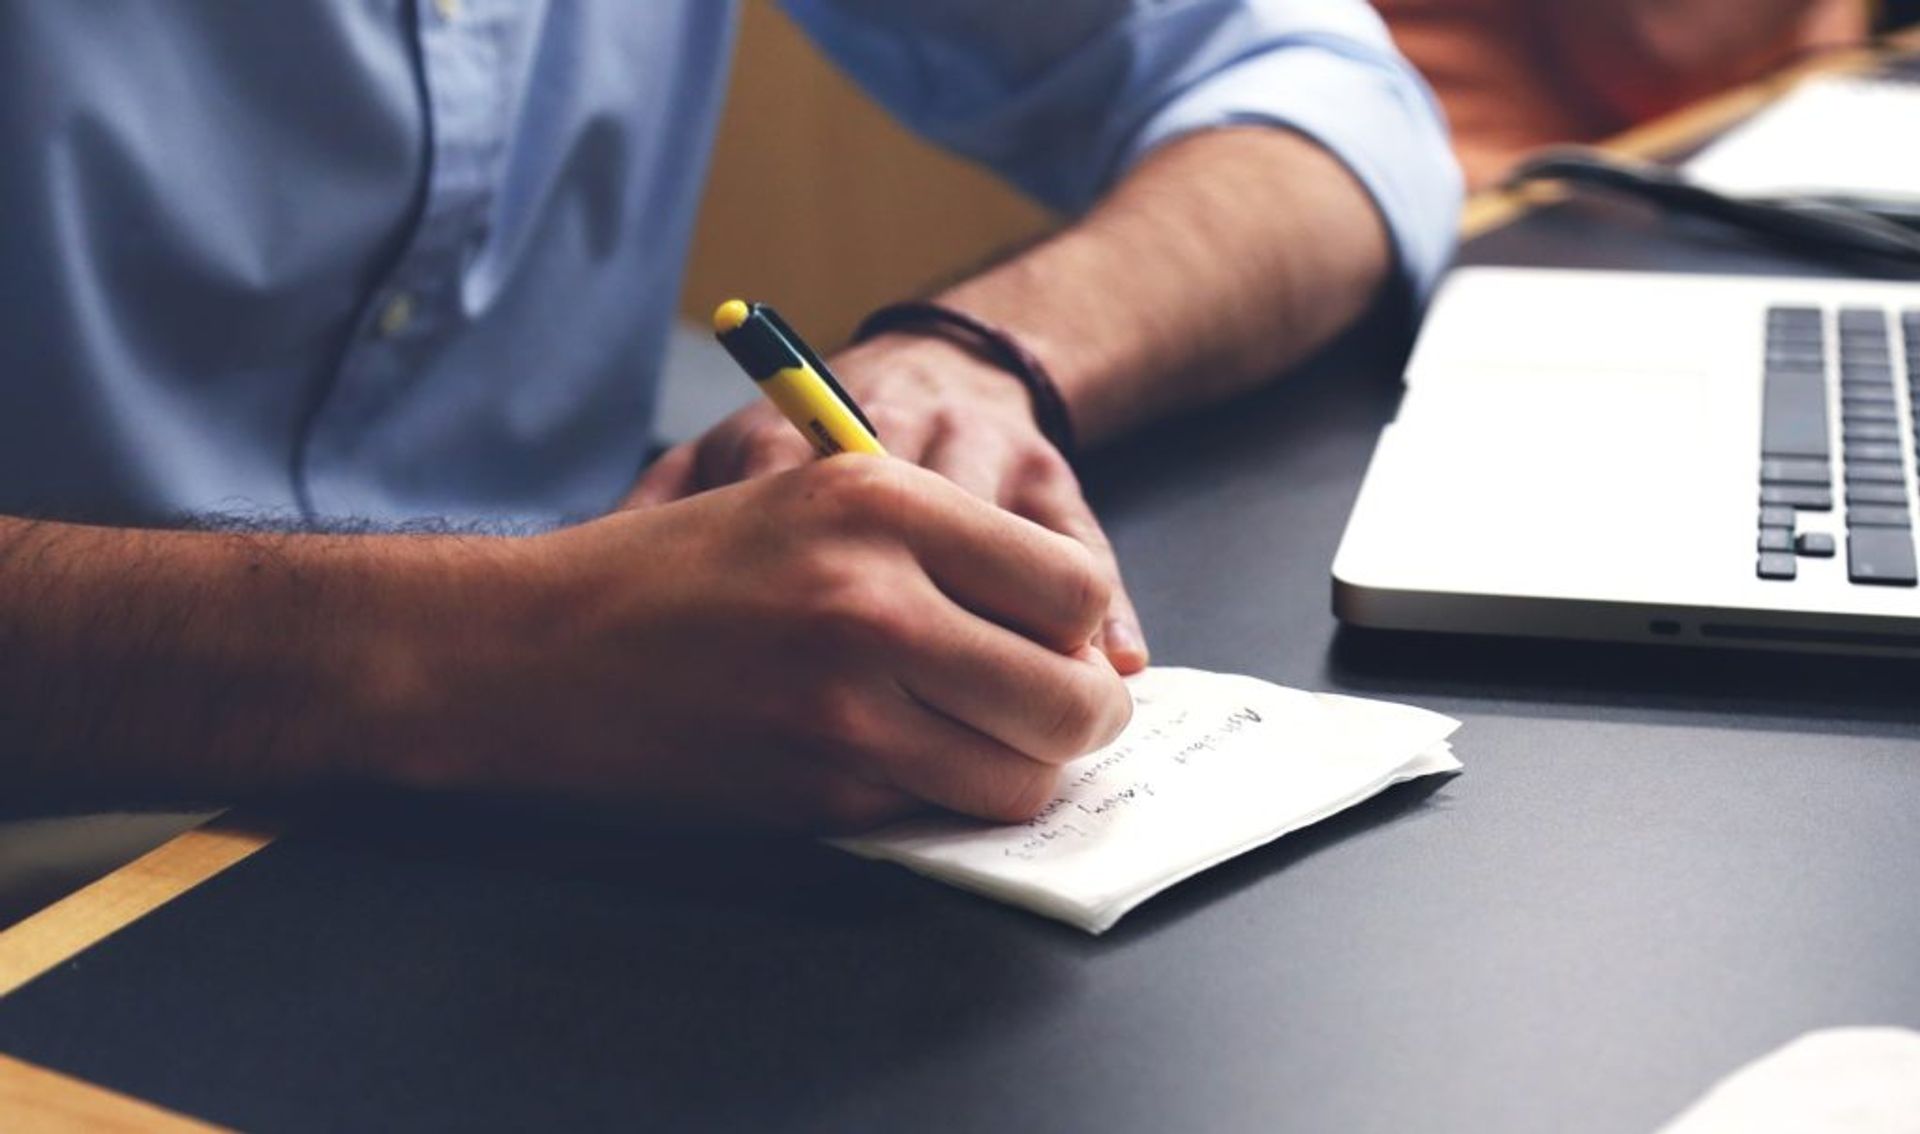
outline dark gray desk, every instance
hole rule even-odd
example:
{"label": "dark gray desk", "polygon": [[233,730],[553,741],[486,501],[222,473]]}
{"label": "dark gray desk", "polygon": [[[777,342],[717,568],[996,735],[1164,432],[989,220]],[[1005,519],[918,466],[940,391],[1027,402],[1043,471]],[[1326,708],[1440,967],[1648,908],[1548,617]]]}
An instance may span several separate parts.
{"label": "dark gray desk", "polygon": [[[1161,660],[1254,673],[1284,682],[1415,701],[1465,718],[1456,746],[1468,773],[1436,790],[1399,791],[1179,888],[1098,939],[810,845],[650,836],[466,807],[393,805],[301,822],[292,835],[0,1003],[0,1050],[184,1111],[247,1127],[281,1129],[570,1127],[989,1130],[1635,1131],[1651,1129],[1735,1066],[1814,1026],[1920,1021],[1920,729],[1913,706],[1920,668],[1877,663],[1343,634],[1329,617],[1327,569],[1376,432],[1394,406],[1394,348],[1350,343],[1286,387],[1106,455],[1090,474]],[[1559,209],[1476,243],[1472,260],[1807,271],[1689,228],[1658,229],[1644,215]]]}

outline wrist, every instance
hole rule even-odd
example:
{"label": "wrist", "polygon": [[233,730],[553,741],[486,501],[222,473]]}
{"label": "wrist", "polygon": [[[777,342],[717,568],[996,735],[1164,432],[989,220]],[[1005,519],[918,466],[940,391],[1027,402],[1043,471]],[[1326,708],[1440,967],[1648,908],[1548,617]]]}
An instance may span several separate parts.
{"label": "wrist", "polygon": [[335,742],[352,778],[412,789],[485,788],[502,786],[501,773],[517,742],[505,730],[518,716],[515,692],[539,664],[551,621],[540,614],[553,596],[551,573],[541,569],[547,536],[529,538],[389,537],[371,541],[360,568],[370,581],[365,604],[348,615],[338,634],[338,675],[351,726]]}
{"label": "wrist", "polygon": [[1015,378],[942,339],[903,333],[884,335],[850,347],[831,361],[837,375],[873,420],[883,443],[895,449],[903,442],[917,454],[932,436],[945,434],[959,424],[1030,438],[1033,444],[1047,446],[1034,421],[1029,394]]}
{"label": "wrist", "polygon": [[976,361],[1013,379],[1026,391],[1033,424],[1061,455],[1071,462],[1077,450],[1074,425],[1068,404],[1046,363],[1014,334],[963,310],[940,302],[916,301],[885,306],[868,316],[854,333],[856,343],[885,336],[908,335],[949,344]]}

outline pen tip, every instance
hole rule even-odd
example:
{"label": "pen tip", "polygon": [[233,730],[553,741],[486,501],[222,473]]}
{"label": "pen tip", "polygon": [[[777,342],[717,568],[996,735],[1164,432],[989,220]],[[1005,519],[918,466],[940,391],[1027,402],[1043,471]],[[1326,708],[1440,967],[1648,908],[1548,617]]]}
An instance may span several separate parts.
{"label": "pen tip", "polygon": [[717,334],[726,334],[736,329],[746,322],[750,314],[750,307],[742,300],[734,299],[721,304],[716,310],[713,317],[713,326]]}

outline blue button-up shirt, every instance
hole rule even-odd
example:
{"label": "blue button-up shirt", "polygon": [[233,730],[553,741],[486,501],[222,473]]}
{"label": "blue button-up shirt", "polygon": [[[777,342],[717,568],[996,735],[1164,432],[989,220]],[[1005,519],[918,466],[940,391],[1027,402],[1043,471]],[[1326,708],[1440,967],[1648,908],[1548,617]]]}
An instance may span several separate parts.
{"label": "blue button-up shirt", "polygon": [[[339,517],[550,522],[602,512],[629,487],[646,453],[655,385],[724,85],[736,5],[723,0],[307,0],[232,4],[8,3],[0,12],[0,512],[151,524],[195,512],[239,513],[297,522]],[[1438,112],[1367,4],[1346,0],[789,0],[787,8],[845,68],[916,130],[992,166],[1051,206],[1078,210],[1152,146],[1189,130],[1238,121],[1283,124],[1318,139],[1353,170],[1385,215],[1405,279],[1424,289],[1447,255],[1459,192]]]}

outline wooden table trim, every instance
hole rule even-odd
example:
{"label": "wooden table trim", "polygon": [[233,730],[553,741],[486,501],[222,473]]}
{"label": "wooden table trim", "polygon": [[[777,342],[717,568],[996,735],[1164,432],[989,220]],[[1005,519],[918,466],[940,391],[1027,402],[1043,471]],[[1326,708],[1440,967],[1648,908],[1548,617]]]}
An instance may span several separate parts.
{"label": "wooden table trim", "polygon": [[41,1134],[211,1134],[224,1129],[104,1088],[0,1054],[0,1116],[4,1116],[9,1129],[34,1131]]}
{"label": "wooden table trim", "polygon": [[248,828],[243,822],[222,816],[177,837],[110,874],[0,933],[0,998],[260,850],[273,839],[272,833]]}

